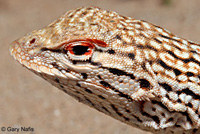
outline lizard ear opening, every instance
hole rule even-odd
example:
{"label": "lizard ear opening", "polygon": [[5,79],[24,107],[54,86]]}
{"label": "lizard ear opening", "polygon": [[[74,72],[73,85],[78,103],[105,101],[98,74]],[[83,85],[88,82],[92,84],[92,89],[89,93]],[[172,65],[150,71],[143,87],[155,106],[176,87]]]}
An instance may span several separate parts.
{"label": "lizard ear opening", "polygon": [[92,55],[95,47],[93,43],[85,41],[76,41],[74,42],[70,42],[72,43],[68,44],[64,47],[64,51],[65,51],[67,55],[71,60],[84,61],[88,60]]}

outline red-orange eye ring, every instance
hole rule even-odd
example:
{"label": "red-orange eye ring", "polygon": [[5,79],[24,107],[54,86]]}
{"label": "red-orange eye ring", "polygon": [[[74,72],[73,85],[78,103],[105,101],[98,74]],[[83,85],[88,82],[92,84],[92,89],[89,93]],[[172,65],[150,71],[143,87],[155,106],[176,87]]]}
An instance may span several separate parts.
{"label": "red-orange eye ring", "polygon": [[108,46],[109,45],[104,42],[100,40],[94,39],[83,39],[79,40],[72,40],[68,42],[66,42],[62,44],[61,45],[64,51],[71,60],[84,61],[85,61],[91,58],[91,56],[92,56],[95,49],[95,48],[98,49],[103,50],[107,49]]}
{"label": "red-orange eye ring", "polygon": [[93,43],[85,41],[75,41],[77,42],[72,42],[68,44],[65,47],[64,45],[64,49],[67,53],[68,57],[72,60],[84,61],[89,59],[92,56],[95,46]]}
{"label": "red-orange eye ring", "polygon": [[71,54],[79,56],[78,55],[80,56],[83,55],[88,55],[92,54],[92,51],[95,46],[91,43],[87,42],[76,42],[74,43],[68,44],[65,48],[65,50],[70,52]]}

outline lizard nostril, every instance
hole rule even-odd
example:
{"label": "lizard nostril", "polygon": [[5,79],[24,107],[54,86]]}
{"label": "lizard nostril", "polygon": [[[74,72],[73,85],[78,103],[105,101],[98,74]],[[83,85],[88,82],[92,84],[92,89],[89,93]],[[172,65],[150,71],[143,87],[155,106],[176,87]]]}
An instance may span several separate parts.
{"label": "lizard nostril", "polygon": [[35,43],[36,39],[34,38],[30,41],[30,45],[31,44]]}

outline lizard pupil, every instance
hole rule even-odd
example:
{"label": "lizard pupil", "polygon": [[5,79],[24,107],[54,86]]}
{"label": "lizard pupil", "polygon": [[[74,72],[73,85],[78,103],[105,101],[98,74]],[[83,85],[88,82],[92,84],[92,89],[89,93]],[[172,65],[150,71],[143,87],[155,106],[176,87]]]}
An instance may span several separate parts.
{"label": "lizard pupil", "polygon": [[72,50],[75,55],[82,55],[88,52],[88,48],[90,47],[86,46],[76,45],[78,46],[74,46]]}

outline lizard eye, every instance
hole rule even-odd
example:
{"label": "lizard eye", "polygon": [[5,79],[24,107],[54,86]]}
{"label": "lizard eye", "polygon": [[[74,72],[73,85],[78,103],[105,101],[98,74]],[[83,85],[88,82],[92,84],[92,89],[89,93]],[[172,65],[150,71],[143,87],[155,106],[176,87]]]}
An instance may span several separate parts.
{"label": "lizard eye", "polygon": [[64,47],[64,49],[66,52],[68,56],[71,60],[75,60],[84,61],[89,59],[93,53],[94,47],[96,47],[92,44],[94,43],[83,41],[78,41],[80,42],[75,42],[68,44]]}

